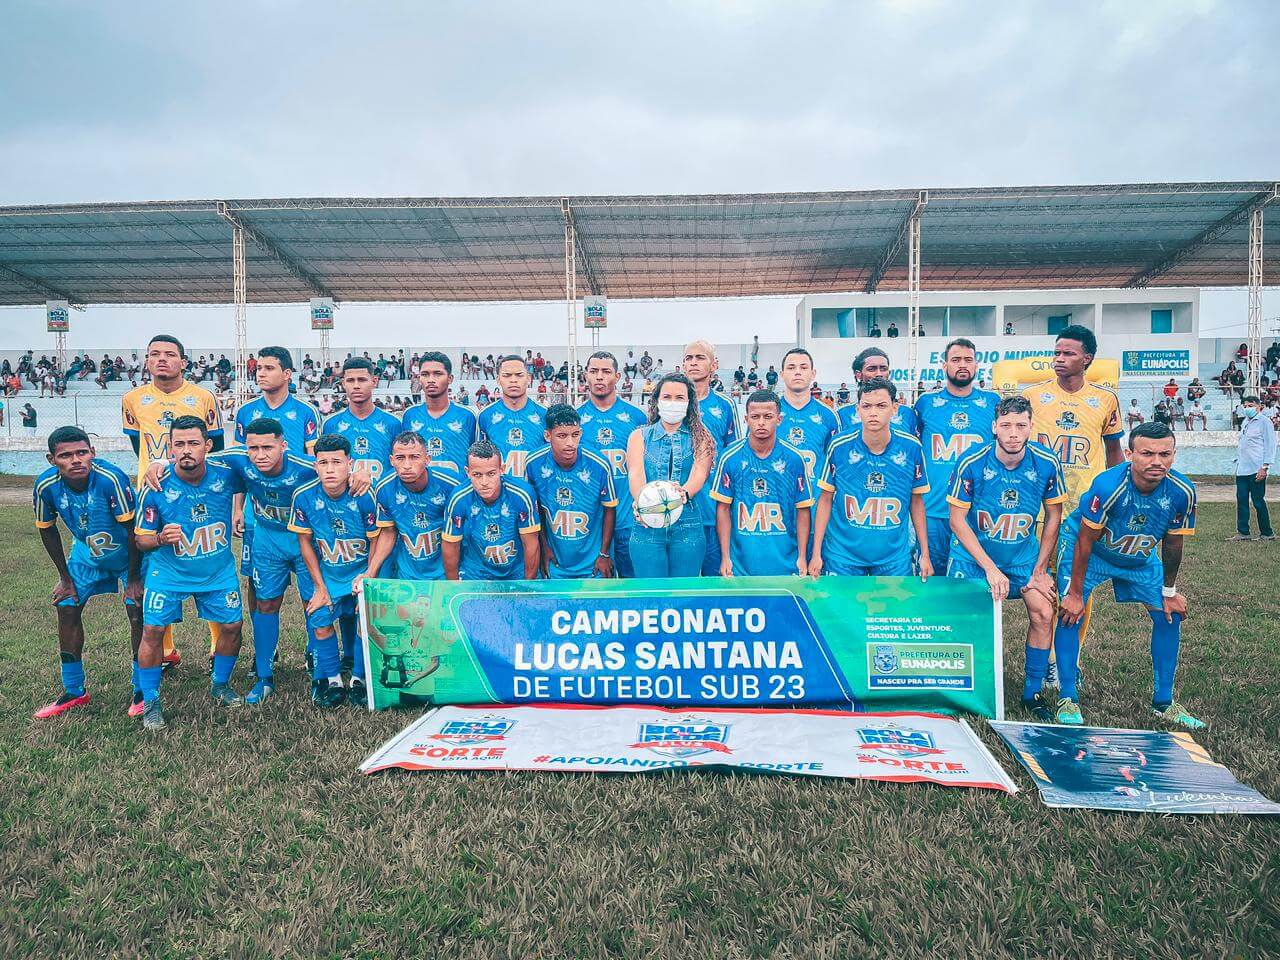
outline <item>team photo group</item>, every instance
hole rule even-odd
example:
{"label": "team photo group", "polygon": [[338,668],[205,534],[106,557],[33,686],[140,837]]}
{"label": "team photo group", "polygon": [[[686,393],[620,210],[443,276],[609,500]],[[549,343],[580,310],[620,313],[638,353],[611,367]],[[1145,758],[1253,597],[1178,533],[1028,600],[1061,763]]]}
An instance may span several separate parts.
{"label": "team photo group", "polygon": [[[483,580],[780,576],[946,576],[983,582],[996,600],[1023,603],[1028,617],[1022,706],[1040,720],[1080,725],[1080,653],[1096,587],[1110,581],[1117,601],[1144,605],[1150,618],[1153,714],[1179,728],[1205,726],[1173,698],[1185,602],[1176,585],[1186,535],[1195,532],[1196,496],[1192,483],[1174,468],[1175,438],[1167,425],[1149,421],[1124,432],[1115,392],[1088,379],[1097,344],[1090,329],[1071,325],[1057,335],[1050,378],[1006,397],[979,387],[976,346],[962,337],[944,348],[941,387],[906,402],[897,389],[886,352],[871,346],[851,359],[857,397],[836,410],[821,401],[813,357],[801,347],[784,353],[777,389],[750,392],[741,411],[718,387],[716,347],[699,339],[687,345],[680,368],[657,379],[644,409],[620,397],[621,366],[612,352],[593,352],[582,369],[583,403],[545,408],[530,397],[530,368],[518,352],[495,363],[499,398],[478,413],[454,401],[452,360],[441,351],[422,354],[415,372],[424,400],[398,417],[374,403],[378,372],[367,358],[349,357],[340,372],[345,408],[325,418],[293,391],[294,362],[287,348],[266,346],[256,353],[257,396],[237,409],[229,435],[213,394],[186,379],[186,351],[175,337],[159,334],[146,347],[148,382],[123,396],[122,427],[138,456],[136,478],[99,456],[83,429],[63,425],[48,436],[48,467],[34,486],[35,523],[58,577],[54,592],[63,692],[34,716],[47,719],[87,705],[82,608],[94,595],[122,593],[133,644],[133,695],[127,709],[147,730],[166,727],[160,696],[163,672],[180,661],[172,635],[188,598],[209,628],[210,696],[222,705],[260,704],[274,695],[281,605],[291,582],[304,605],[312,700],[321,709],[367,705],[357,599],[364,578]],[[255,682],[243,697],[232,687],[248,610]],[[72,537],[66,553],[58,524]]]}

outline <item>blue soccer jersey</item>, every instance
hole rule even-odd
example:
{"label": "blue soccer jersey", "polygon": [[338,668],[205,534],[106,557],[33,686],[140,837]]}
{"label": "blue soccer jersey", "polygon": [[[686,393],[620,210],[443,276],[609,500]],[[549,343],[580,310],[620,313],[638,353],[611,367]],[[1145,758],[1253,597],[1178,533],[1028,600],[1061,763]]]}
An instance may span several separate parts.
{"label": "blue soccer jersey", "polygon": [[502,457],[504,474],[508,476],[525,477],[525,464],[530,453],[544,445],[546,408],[526,397],[525,402],[519,410],[513,410],[501,399],[489,405],[479,414],[478,425],[481,434],[497,447]]}
{"label": "blue soccer jersey", "polygon": [[396,536],[396,544],[389,557],[390,569],[385,568],[379,571],[380,576],[412,580],[439,580],[445,578],[440,547],[448,502],[458,490],[459,482],[450,472],[436,470],[433,464],[428,470],[427,485],[420,491],[412,491],[394,474],[378,485],[375,496],[377,525],[383,536]]}
{"label": "blue soccer jersey", "polygon": [[323,434],[333,433],[345,437],[351,444],[352,469],[368,468],[375,483],[389,470],[392,441],[401,430],[400,419],[377,407],[364,419],[355,416],[349,409],[326,418],[323,427]]}
{"label": "blue soccer jersey", "polygon": [[168,471],[161,477],[159,490],[143,489],[138,505],[134,533],[156,535],[169,523],[181,527],[181,540],[173,545],[162,544],[148,554],[145,584],[148,591],[185,595],[220,590],[239,592],[239,586],[231,543],[231,526],[234,495],[245,493],[245,486],[239,474],[229,466],[209,458],[203,478],[197,483],[188,483],[174,471]]}
{"label": "blue soccer jersey", "polygon": [[883,453],[874,453],[865,445],[861,429],[834,438],[818,481],[821,490],[832,492],[832,506],[822,548],[824,564],[829,573],[840,574],[867,568],[909,569],[911,556],[910,505],[912,494],[926,494],[929,488],[921,445],[913,435],[894,430]]}
{"label": "blue soccer jersey", "polygon": [[461,580],[512,580],[524,578],[524,552],[521,534],[540,531],[537,507],[532,492],[523,482],[504,479],[498,496],[492,504],[486,504],[470,485],[459,488],[449,502],[445,517],[444,541],[461,543],[460,576]]}
{"label": "blue soccer jersey", "polygon": [[1063,537],[1075,540],[1082,523],[1102,532],[1093,547],[1092,556],[1120,569],[1162,564],[1158,546],[1167,534],[1186,535],[1194,533],[1196,518],[1196,494],[1194,486],[1184,474],[1171,470],[1152,492],[1144,494],[1134,485],[1129,464],[1123,463],[1105,470],[1090,485],[1066,523]]}
{"label": "blue soccer jersey", "polygon": [[85,489],[78,492],[62,479],[56,468],[50,467],[37,478],[33,490],[33,504],[36,528],[51,528],[59,519],[73,539],[70,561],[121,572],[127,567],[129,523],[135,518],[135,499],[130,479],[122,470],[107,461],[93,460]]}
{"label": "blue soccer jersey", "polygon": [[[998,459],[995,442],[990,442],[967,454],[955,468],[947,497],[948,504],[969,508],[965,519],[985,552],[1002,572],[1025,574],[1036,564],[1040,545],[1036,537],[1036,520],[1044,504],[1061,504],[1066,498],[1061,464],[1048,449],[1034,442],[1028,443],[1019,464],[1010,470]],[[976,565],[976,561],[954,535],[950,545],[951,560],[964,564]]]}
{"label": "blue soccer jersey", "polygon": [[[698,401],[701,420],[715,442],[716,448],[713,456],[712,469],[720,454],[740,436],[736,406],[731,399],[712,389],[706,397]],[[704,526],[715,526],[716,506],[709,496],[711,476],[695,497]]]}
{"label": "blue soccer jersey", "polygon": [[289,530],[296,534],[310,534],[327,592],[334,601],[352,593],[352,580],[367,569],[370,539],[377,535],[376,512],[373,496],[367,492],[357,497],[344,489],[336,498],[327,493],[318,478],[297,489],[293,497]]}
{"label": "blue soccer jersey", "polygon": [[617,507],[612,470],[604,460],[588,450],[580,448],[575,464],[568,468],[561,467],[555,460],[550,447],[546,446],[531,455],[526,464],[526,479],[536,496],[540,509],[544,535],[549,547],[548,574],[551,579],[584,578],[592,576],[595,563],[602,550],[605,507]]}
{"label": "blue soccer jersey", "polygon": [[989,443],[992,439],[996,408],[1001,398],[994,392],[975,389],[966,396],[958,396],[945,389],[920,396],[913,409],[918,425],[918,434],[923,448],[930,491],[924,498],[927,518],[949,519],[948,494],[955,469],[969,448]]}
{"label": "blue soccer jersey", "polygon": [[630,433],[647,424],[647,417],[639,408],[621,399],[616,399],[611,407],[602,411],[589,400],[578,408],[582,430],[582,446],[604,459],[611,467],[615,493],[618,500],[615,531],[629,531],[634,525],[632,498],[627,474],[626,453]]}
{"label": "blue soccer jersey", "polygon": [[[919,432],[919,425],[915,410],[904,403],[899,403],[895,413],[890,422],[891,429],[918,436]],[[838,433],[842,434],[851,432],[860,426],[860,418],[856,401],[842,406],[835,411],[839,425]]]}
{"label": "blue soccer jersey", "polygon": [[788,575],[797,573],[798,545],[796,523],[797,509],[813,505],[812,489],[804,456],[801,452],[778,440],[768,455],[760,458],[745,439],[731,444],[720,457],[709,496],[715,501],[728,504],[731,512],[730,551],[734,574],[740,576]]}
{"label": "blue soccer jersey", "polygon": [[281,424],[289,453],[301,456],[308,455],[319,435],[321,417],[312,405],[298,398],[293,394],[289,394],[284,402],[278,408],[272,408],[263,395],[249,401],[239,408],[235,417],[235,440],[243,446],[246,438],[245,429],[248,424],[259,418],[268,418],[276,420]]}
{"label": "blue soccer jersey", "polygon": [[811,397],[799,408],[794,407],[783,396],[780,401],[781,415],[777,436],[787,444],[802,454],[811,480],[815,477],[825,458],[827,449],[832,439],[839,431],[839,421],[836,413],[823,403]]}
{"label": "blue soccer jersey", "polygon": [[479,438],[479,429],[476,414],[468,408],[452,403],[438,416],[431,414],[424,403],[409,408],[403,416],[402,429],[417,432],[425,441],[431,467],[450,471],[460,479],[465,473],[468,447]]}

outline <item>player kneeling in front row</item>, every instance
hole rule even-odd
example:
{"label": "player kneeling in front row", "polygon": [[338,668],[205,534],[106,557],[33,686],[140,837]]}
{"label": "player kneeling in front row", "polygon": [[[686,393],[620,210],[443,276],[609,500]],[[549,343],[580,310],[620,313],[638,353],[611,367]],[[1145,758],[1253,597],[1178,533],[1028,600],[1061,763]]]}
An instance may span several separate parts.
{"label": "player kneeling in front row", "polygon": [[915,532],[919,553],[916,570],[923,581],[932,575],[923,496],[929,489],[922,446],[914,435],[891,428],[891,422],[897,410],[897,388],[886,379],[876,378],[860,382],[857,409],[859,422],[832,441],[817,483],[822,491],[816,509],[813,554],[809,562],[809,575],[831,574],[850,576],[909,576],[913,573],[908,520]]}
{"label": "player kneeling in front row", "polygon": [[218,627],[210,695],[224,707],[245,703],[228,685],[241,647],[242,605],[231,542],[233,500],[246,489],[239,475],[228,466],[206,459],[212,447],[204,421],[195,416],[180,416],[170,426],[169,445],[174,469],[159,480],[159,490],[144,489],[139,502],[135,530],[138,548],[149,555],[143,602],[143,631],[138,653],[139,679],[144,702],[143,723],[145,729],[159,729],[166,726],[160,703],[162,642],[166,626],[182,621],[183,600],[193,596],[199,617]]}
{"label": "player kneeling in front row", "polygon": [[612,545],[618,501],[613,484],[612,468],[602,458],[581,447],[582,431],[579,414],[568,404],[555,404],[546,412],[544,436],[548,444],[530,456],[526,463],[526,479],[538,500],[543,520],[541,532],[542,574],[551,579],[609,578],[613,576]]}
{"label": "player kneeling in front row", "polygon": [[[128,476],[108,461],[97,461],[87,434],[78,427],[66,426],[53,430],[48,439],[50,468],[37,478],[33,493],[34,518],[44,547],[60,576],[51,596],[57,610],[59,650],[64,691],[58,699],[36,711],[35,719],[47,719],[89,703],[82,658],[85,637],[82,617],[83,605],[94,595],[119,592],[121,579],[125,579],[124,604],[130,625],[134,665],[134,687],[137,691],[137,652],[142,630],[140,561],[131,526],[135,511],[134,497]],[[65,554],[56,523],[60,520],[74,539],[69,562]]]}
{"label": "player kneeling in front row", "polygon": [[454,494],[447,507],[441,549],[446,579],[452,580],[531,580],[537,578],[540,554],[538,513],[533,495],[522,479],[504,477],[502,459],[497,447],[486,439],[472,444],[468,452],[466,472],[469,482]]}
{"label": "player kneeling in front row", "polygon": [[[1057,542],[1065,493],[1061,464],[1048,449],[1029,440],[1032,423],[1031,403],[1021,396],[1002,399],[995,409],[994,441],[962,456],[953,474],[948,495],[952,538],[947,576],[959,579],[986,580],[996,602],[1020,595],[1026,606],[1029,620],[1023,705],[1045,720],[1052,716],[1039,699],[1046,675],[1052,635],[1054,588],[1047,571]],[[1043,507],[1044,518],[1037,544],[1036,518]]]}
{"label": "player kneeling in front row", "polygon": [[1137,425],[1129,434],[1130,461],[1107,469],[1094,480],[1067,521],[1058,550],[1058,587],[1061,594],[1060,619],[1054,638],[1061,684],[1056,720],[1061,723],[1082,724],[1076,687],[1080,627],[1087,601],[1098,585],[1111,580],[1117,601],[1145,603],[1152,621],[1151,650],[1154,677],[1153,712],[1167,721],[1192,730],[1206,726],[1173,700],[1173,690],[1183,621],[1187,614],[1187,604],[1175,585],[1183,554],[1184,536],[1195,533],[1196,493],[1191,480],[1171,468],[1175,455],[1175,438],[1168,426],[1154,421]]}
{"label": "player kneeling in front row", "polygon": [[373,495],[366,492],[357,496],[350,493],[351,465],[349,440],[339,435],[323,435],[315,444],[314,451],[316,479],[299,488],[293,495],[289,530],[297,535],[300,552],[314,588],[305,606],[307,626],[315,640],[312,699],[322,709],[332,709],[346,701],[363,707],[367,699],[364,675],[364,658],[358,643],[348,643],[354,652],[350,688],[344,690],[336,626],[342,618],[358,614],[354,583],[366,570],[374,540],[378,536]]}
{"label": "player kneeling in front row", "polygon": [[721,576],[764,576],[805,575],[809,569],[807,552],[813,496],[803,453],[776,437],[782,409],[778,396],[770,390],[758,390],[749,395],[746,406],[746,439],[732,442],[720,456],[710,495],[717,504],[717,532],[721,548]]}

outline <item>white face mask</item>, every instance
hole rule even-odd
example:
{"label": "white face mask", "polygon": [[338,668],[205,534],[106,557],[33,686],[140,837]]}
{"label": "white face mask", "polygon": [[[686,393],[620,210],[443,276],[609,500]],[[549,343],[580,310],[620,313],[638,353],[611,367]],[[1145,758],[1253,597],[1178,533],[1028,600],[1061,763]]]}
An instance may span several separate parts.
{"label": "white face mask", "polygon": [[660,400],[657,405],[658,415],[662,422],[671,425],[680,423],[687,413],[688,405],[687,401],[674,400],[666,401]]}

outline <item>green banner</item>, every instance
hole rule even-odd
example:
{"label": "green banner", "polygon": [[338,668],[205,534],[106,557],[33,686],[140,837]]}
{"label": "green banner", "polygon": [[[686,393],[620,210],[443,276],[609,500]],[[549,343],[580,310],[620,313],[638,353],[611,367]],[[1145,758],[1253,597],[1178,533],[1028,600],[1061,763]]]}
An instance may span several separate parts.
{"label": "green banner", "polygon": [[801,707],[870,710],[965,711],[989,717],[1002,717],[1002,650],[997,608],[983,584],[947,579],[830,577],[815,579],[790,577],[488,582],[372,580],[363,585],[362,610],[371,708],[452,704],[648,704],[675,707]]}

